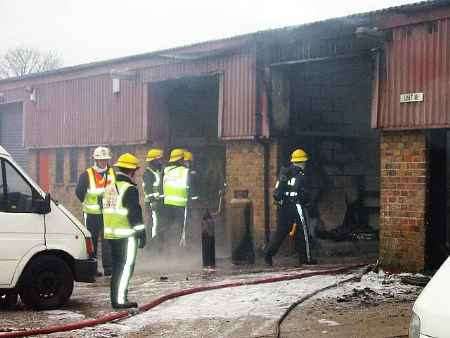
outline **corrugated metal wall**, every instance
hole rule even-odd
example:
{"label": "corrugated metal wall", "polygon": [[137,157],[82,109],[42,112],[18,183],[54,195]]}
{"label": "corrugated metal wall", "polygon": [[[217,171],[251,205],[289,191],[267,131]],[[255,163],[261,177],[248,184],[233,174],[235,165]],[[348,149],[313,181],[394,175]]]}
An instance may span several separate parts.
{"label": "corrugated metal wall", "polygon": [[144,119],[144,85],[138,81],[121,80],[119,94],[112,94],[112,81],[109,75],[91,77],[50,83],[36,86],[38,100],[36,104],[28,103],[26,111],[26,145],[30,147],[44,147],[86,145],[106,144],[113,145],[145,142],[147,132],[146,119]]}
{"label": "corrugated metal wall", "polygon": [[[217,123],[223,129],[219,132],[223,139],[246,139],[254,137],[256,129],[255,123],[256,107],[256,58],[254,48],[246,48],[226,55],[204,58],[194,61],[181,61],[177,59],[166,59],[164,64],[155,65],[150,59],[150,67],[138,69],[138,81],[121,80],[119,94],[112,94],[112,81],[109,74],[62,80],[51,82],[44,77],[41,83],[34,82],[31,86],[36,89],[37,97],[36,104],[30,101],[24,87],[20,87],[7,91],[8,101],[14,99],[23,100],[25,116],[25,146],[32,148],[48,148],[62,146],[79,146],[103,144],[114,145],[144,143],[150,139],[164,137],[164,131],[158,130],[162,122],[154,110],[164,104],[155,99],[157,92],[153,91],[151,83],[190,76],[202,76],[212,74],[223,74],[222,120]],[[25,80],[23,86],[27,85]]]}
{"label": "corrugated metal wall", "polygon": [[22,107],[22,103],[12,103],[14,104],[0,105],[0,143],[12,156],[19,165],[26,170],[28,161],[28,152],[24,146],[23,116]]}
{"label": "corrugated metal wall", "polygon": [[[450,19],[443,19],[417,25],[400,27],[393,30],[393,40],[386,43],[385,54],[385,65],[380,67],[380,79],[379,88],[380,98],[376,120],[376,128],[393,129],[434,128],[450,127]],[[400,93],[424,92],[424,102],[406,103],[400,103]]]}
{"label": "corrugated metal wall", "polygon": [[[223,57],[210,58],[192,62],[181,62],[166,64],[150,68],[143,71],[143,77],[144,81],[155,82],[184,77],[223,73],[223,111],[221,124],[222,128],[221,134],[223,139],[245,139],[254,137],[256,128],[255,124],[256,106],[256,55],[254,50],[249,51]],[[154,112],[150,111],[150,125],[155,117]]]}

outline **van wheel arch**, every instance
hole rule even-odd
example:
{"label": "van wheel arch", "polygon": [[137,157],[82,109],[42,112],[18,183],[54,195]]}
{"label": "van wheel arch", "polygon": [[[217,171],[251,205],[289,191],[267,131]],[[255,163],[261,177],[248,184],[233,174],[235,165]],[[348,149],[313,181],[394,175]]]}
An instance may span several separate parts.
{"label": "van wheel arch", "polygon": [[69,254],[68,253],[61,250],[45,250],[47,251],[42,251],[37,253],[32,257],[29,260],[23,269],[16,285],[16,288],[19,289],[23,287],[23,283],[24,273],[30,265],[34,260],[41,256],[55,256],[60,258],[66,262],[66,263],[70,268],[73,275],[75,275],[74,267],[75,263],[75,259]]}

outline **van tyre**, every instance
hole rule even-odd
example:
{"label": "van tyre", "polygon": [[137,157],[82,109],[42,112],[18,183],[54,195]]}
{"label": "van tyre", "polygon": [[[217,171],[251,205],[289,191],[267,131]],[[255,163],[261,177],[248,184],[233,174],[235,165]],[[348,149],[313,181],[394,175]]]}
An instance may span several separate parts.
{"label": "van tyre", "polygon": [[67,263],[62,259],[56,256],[42,255],[32,260],[22,276],[20,294],[22,302],[27,306],[39,310],[56,308],[66,303],[72,294],[74,283],[73,273]]}

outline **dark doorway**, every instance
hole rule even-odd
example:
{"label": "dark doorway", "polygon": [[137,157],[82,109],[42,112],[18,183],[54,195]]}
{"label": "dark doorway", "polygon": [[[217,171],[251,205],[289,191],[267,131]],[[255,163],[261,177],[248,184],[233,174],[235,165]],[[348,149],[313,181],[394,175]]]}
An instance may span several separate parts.
{"label": "dark doorway", "polygon": [[378,253],[379,209],[379,133],[370,126],[372,78],[372,60],[365,55],[355,57],[312,61],[278,68],[275,86],[282,89],[279,97],[273,100],[279,111],[284,112],[284,123],[278,125],[285,128],[279,132],[282,140],[282,165],[288,165],[290,153],[297,148],[302,148],[310,155],[306,170],[312,181],[315,210],[311,226],[317,245],[317,255],[330,260],[332,256],[376,258]]}
{"label": "dark doorway", "polygon": [[0,143],[12,156],[17,163],[25,170],[27,170],[28,164],[28,153],[24,143],[24,129],[23,118],[22,103],[12,103],[10,104],[0,105]]}
{"label": "dark doorway", "polygon": [[429,178],[428,218],[426,237],[426,263],[428,268],[435,269],[439,267],[448,256],[448,227],[447,223],[448,217],[447,212],[448,189],[447,174],[448,166],[447,162],[448,142],[448,132],[445,130],[430,130],[428,134]]}
{"label": "dark doorway", "polygon": [[[219,192],[223,187],[225,180],[225,144],[219,140],[219,120],[221,103],[222,77],[218,75],[188,77],[149,84],[149,102],[150,120],[152,140],[158,145],[164,147],[168,155],[173,148],[181,148],[186,149],[193,153],[194,160],[193,168],[196,173],[193,177],[193,193],[199,197],[198,201],[192,202],[192,236],[194,240],[200,240],[200,229],[201,217],[207,208],[213,212],[217,210],[219,201]],[[221,246],[225,240],[223,221],[219,216],[216,220],[216,245]]]}

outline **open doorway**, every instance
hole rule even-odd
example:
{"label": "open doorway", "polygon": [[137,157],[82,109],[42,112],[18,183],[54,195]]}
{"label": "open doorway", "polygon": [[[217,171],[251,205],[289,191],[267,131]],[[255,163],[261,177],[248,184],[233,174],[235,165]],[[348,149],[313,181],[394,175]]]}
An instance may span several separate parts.
{"label": "open doorway", "polygon": [[9,104],[4,104],[0,105],[0,145],[4,147],[12,156],[17,163],[24,169],[27,170],[28,164],[28,152],[24,144],[24,133],[23,112],[22,103],[11,103]]}
{"label": "open doorway", "polygon": [[[194,158],[193,168],[196,173],[192,178],[192,185],[193,193],[200,198],[192,203],[192,218],[191,237],[199,246],[201,218],[207,208],[212,212],[217,210],[219,203],[219,191],[223,188],[225,180],[225,146],[219,139],[220,116],[222,79],[221,75],[211,75],[209,76],[187,77],[153,83],[149,85],[150,124],[157,125],[159,129],[151,132],[155,143],[160,145],[166,149],[166,153],[175,148],[183,148],[192,151]],[[216,220],[216,243],[220,248],[225,240],[223,221],[220,217]]]}
{"label": "open doorway", "polygon": [[344,58],[330,58],[277,66],[274,70],[277,74],[276,78],[284,92],[281,98],[275,98],[274,102],[287,112],[284,117],[287,126],[280,134],[282,149],[281,165],[288,165],[290,153],[296,148],[303,148],[310,156],[305,173],[312,179],[314,206],[310,221],[311,228],[315,243],[316,256],[325,259],[345,257],[360,257],[373,258],[378,256],[379,207],[379,133],[370,127],[372,84],[372,62],[368,56],[361,55]]}
{"label": "open doorway", "polygon": [[429,180],[427,217],[428,221],[426,235],[426,267],[432,269],[438,269],[448,256],[449,250],[449,226],[448,222],[450,209],[448,207],[448,200],[450,188],[450,184],[448,180],[450,167],[449,162],[450,158],[449,154],[450,146],[450,136],[448,131],[444,129],[428,130],[427,136]]}

